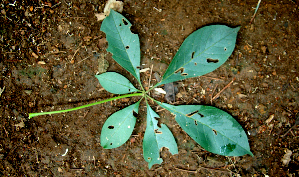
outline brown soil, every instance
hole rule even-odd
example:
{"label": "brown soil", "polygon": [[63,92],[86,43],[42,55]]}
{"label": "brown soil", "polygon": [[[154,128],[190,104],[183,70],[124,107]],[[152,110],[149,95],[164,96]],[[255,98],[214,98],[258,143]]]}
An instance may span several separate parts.
{"label": "brown soil", "polygon": [[[228,112],[241,124],[248,135],[251,150],[255,156],[225,157],[206,152],[196,143],[176,124],[172,115],[166,111],[158,111],[163,123],[167,124],[173,133],[178,144],[179,154],[173,156],[165,149],[162,153],[164,162],[149,169],[142,155],[142,138],[146,127],[144,103],[141,108],[136,126],[131,139],[119,148],[105,151],[100,145],[100,134],[102,126],[109,115],[136,101],[136,98],[124,99],[68,113],[42,116],[28,120],[28,113],[70,108],[115,96],[103,90],[94,75],[98,72],[99,57],[104,56],[109,62],[109,71],[118,71],[129,78],[133,78],[118,65],[106,51],[105,34],[99,30],[102,22],[98,22],[94,14],[102,12],[106,1],[96,0],[82,1],[74,0],[28,1],[13,1],[3,0],[1,4],[0,31],[1,35],[0,88],[5,88],[1,95],[0,176],[266,176],[298,176],[299,156],[298,126],[285,136],[281,136],[295,123],[296,115],[299,111],[299,52],[298,0],[262,1],[254,20],[250,23],[258,0],[202,1],[165,1],[161,0],[125,1],[123,14],[133,25],[131,30],[139,35],[141,44],[142,63],[144,68],[153,66],[153,72],[162,75],[168,65],[185,38],[197,29],[210,24],[225,24],[229,26],[241,26],[234,52],[225,64],[215,71],[204,76],[178,82],[179,92],[176,99],[176,104],[199,104],[212,105]],[[288,148],[292,153],[286,166],[281,161]],[[234,79],[234,82],[215,99],[211,99]],[[141,76],[144,84],[148,85],[149,71]],[[155,96],[160,100],[164,100],[163,96]],[[152,107],[158,109],[157,104]]]}

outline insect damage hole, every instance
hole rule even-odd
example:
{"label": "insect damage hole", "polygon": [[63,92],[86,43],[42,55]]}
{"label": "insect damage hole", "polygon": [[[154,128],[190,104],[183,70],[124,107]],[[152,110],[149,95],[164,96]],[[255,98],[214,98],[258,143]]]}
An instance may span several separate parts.
{"label": "insect damage hole", "polygon": [[191,57],[192,60],[194,57],[195,52],[192,52]]}
{"label": "insect damage hole", "polygon": [[197,64],[195,61],[194,63],[195,67]]}
{"label": "insect damage hole", "polygon": [[213,131],[215,135],[217,135],[217,131],[213,129],[212,131]]}
{"label": "insect damage hole", "polygon": [[129,49],[129,46],[124,47],[127,49]]}
{"label": "insect damage hole", "polygon": [[207,58],[207,62],[210,63],[218,63],[219,61],[220,60],[216,59]]}
{"label": "insect damage hole", "polygon": [[181,76],[187,76],[189,74],[187,73],[181,73]]}
{"label": "insect damage hole", "polygon": [[196,111],[194,111],[188,114],[186,114],[187,117],[191,117],[195,114],[199,112],[198,111],[197,109]]}
{"label": "insect damage hole", "polygon": [[157,129],[153,130],[155,131],[155,134],[162,134],[162,132]]}
{"label": "insect damage hole", "polygon": [[112,143],[109,144],[112,145]]}
{"label": "insect damage hole", "polygon": [[197,125],[198,125],[197,121],[195,119],[194,124]]}
{"label": "insect damage hole", "polygon": [[146,159],[151,160],[151,158],[149,157]]}
{"label": "insect damage hole", "polygon": [[156,119],[158,123],[157,124],[158,127],[161,128],[161,121],[158,117],[154,117],[155,119],[155,121]]}
{"label": "insect damage hole", "polygon": [[124,25],[128,25],[128,22],[124,19],[122,19],[122,20],[124,24]]}
{"label": "insect damage hole", "polygon": [[204,117],[204,115],[200,113],[197,113],[202,117]]}
{"label": "insect damage hole", "polygon": [[114,126],[112,125],[107,127],[109,128],[107,129],[114,129]]}
{"label": "insect damage hole", "polygon": [[182,67],[180,68],[174,72],[176,74],[180,72],[181,73],[185,72],[184,71],[184,68]]}
{"label": "insect damage hole", "polygon": [[224,51],[227,51],[227,49],[228,48],[224,47]]}

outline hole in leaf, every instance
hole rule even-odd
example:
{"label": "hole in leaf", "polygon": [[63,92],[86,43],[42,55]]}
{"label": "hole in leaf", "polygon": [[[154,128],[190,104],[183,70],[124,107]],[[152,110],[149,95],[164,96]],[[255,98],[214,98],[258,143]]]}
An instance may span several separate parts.
{"label": "hole in leaf", "polygon": [[207,62],[210,63],[218,63],[219,61],[220,60],[216,59],[207,58]]}
{"label": "hole in leaf", "polygon": [[137,114],[134,110],[133,112],[133,116],[136,117],[138,117],[138,112]]}
{"label": "hole in leaf", "polygon": [[200,113],[197,113],[202,117],[204,117],[204,115]]}
{"label": "hole in leaf", "polygon": [[114,126],[112,125],[107,127],[109,128],[107,129],[114,129]]}
{"label": "hole in leaf", "polygon": [[187,76],[189,74],[185,73],[181,73],[182,76]]}
{"label": "hole in leaf", "polygon": [[131,90],[132,89],[129,89],[129,93]]}
{"label": "hole in leaf", "polygon": [[151,158],[149,157],[146,159],[151,160]]}
{"label": "hole in leaf", "polygon": [[122,26],[120,22],[119,26]]}
{"label": "hole in leaf", "polygon": [[196,120],[194,121],[195,125],[198,125]]}
{"label": "hole in leaf", "polygon": [[138,69],[141,69],[140,66],[135,67]]}
{"label": "hole in leaf", "polygon": [[154,117],[156,121],[157,120],[158,121],[157,125],[160,129],[161,127],[161,121],[158,117]]}
{"label": "hole in leaf", "polygon": [[217,135],[217,131],[213,129],[214,134]]}
{"label": "hole in leaf", "polygon": [[198,110],[195,111],[190,113],[185,116],[190,117],[191,117],[195,114],[198,113]]}
{"label": "hole in leaf", "polygon": [[194,57],[195,52],[192,52],[191,59],[195,58]]}
{"label": "hole in leaf", "polygon": [[112,145],[112,143],[109,144]]}
{"label": "hole in leaf", "polygon": [[194,63],[195,67],[197,64],[195,61]]}
{"label": "hole in leaf", "polygon": [[184,68],[180,67],[182,68],[179,68],[179,69],[175,71],[175,74],[180,72],[183,73],[184,72]]}
{"label": "hole in leaf", "polygon": [[227,49],[228,48],[224,47],[224,51],[227,51]]}
{"label": "hole in leaf", "polygon": [[124,25],[128,25],[128,22],[124,19],[122,19],[122,20],[124,24]]}
{"label": "hole in leaf", "polygon": [[129,46],[124,47],[127,49],[129,49]]}
{"label": "hole in leaf", "polygon": [[155,134],[162,134],[162,132],[157,129],[155,129]]}

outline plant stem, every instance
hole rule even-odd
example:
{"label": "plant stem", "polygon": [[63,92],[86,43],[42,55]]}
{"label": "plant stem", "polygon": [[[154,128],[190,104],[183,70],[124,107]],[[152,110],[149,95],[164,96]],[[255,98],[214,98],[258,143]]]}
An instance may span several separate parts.
{"label": "plant stem", "polygon": [[64,110],[55,111],[45,112],[33,113],[29,113],[29,119],[31,119],[33,117],[41,115],[54,114],[67,112],[81,109],[89,107],[100,104],[111,101],[123,98],[137,96],[144,96],[144,93],[132,93],[134,94],[129,94],[123,95],[116,97],[111,98],[104,100],[93,103],[89,103],[91,104],[84,105],[77,107]]}

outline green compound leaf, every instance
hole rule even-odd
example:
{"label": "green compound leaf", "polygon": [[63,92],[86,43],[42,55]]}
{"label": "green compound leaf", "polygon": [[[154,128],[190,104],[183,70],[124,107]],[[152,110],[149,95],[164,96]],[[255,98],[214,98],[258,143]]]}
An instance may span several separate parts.
{"label": "green compound leaf", "polygon": [[140,101],[138,101],[138,102],[123,109],[114,113],[107,119],[102,128],[100,140],[101,140],[101,146],[106,149],[110,149],[118,147],[125,143],[128,140],[132,133],[136,122],[136,118],[133,114],[133,111],[134,112],[138,113],[138,109]]}
{"label": "green compound leaf", "polygon": [[210,25],[202,28],[196,31],[187,37],[181,46],[170,64],[161,81],[156,86],[188,78],[200,76],[213,71],[223,64],[233,52],[235,45],[237,33],[241,27],[231,28],[224,25]]}
{"label": "green compound leaf", "polygon": [[139,90],[135,88],[129,80],[120,74],[119,74],[115,72],[107,72],[99,75],[95,75],[95,76],[99,81],[102,87],[109,92],[115,94],[123,94],[135,92],[139,91]]}
{"label": "green compound leaf", "polygon": [[160,152],[163,147],[164,147],[168,148],[171,153],[174,154],[178,154],[178,150],[176,142],[171,132],[165,124],[161,124],[161,127],[159,127],[157,119],[159,118],[159,114],[158,116],[151,108],[147,103],[147,127],[144,135],[143,144],[143,154],[144,158],[149,164],[149,169],[155,164],[161,164],[163,160],[160,156]]}
{"label": "green compound leaf", "polygon": [[131,24],[125,17],[115,11],[111,10],[110,15],[103,20],[101,27],[101,31],[105,32],[107,41],[109,45],[107,51],[113,53],[113,59],[124,68],[128,71],[140,82],[140,47],[139,38],[137,34],[133,34],[130,30]]}
{"label": "green compound leaf", "polygon": [[172,112],[176,116],[175,118],[178,123],[186,133],[205,149],[210,152],[226,156],[241,156],[247,154],[253,156],[249,146],[248,139],[245,132],[241,126],[232,116],[225,112],[217,108],[211,106],[195,105],[187,105],[175,106],[163,103],[157,102],[160,106]]}

